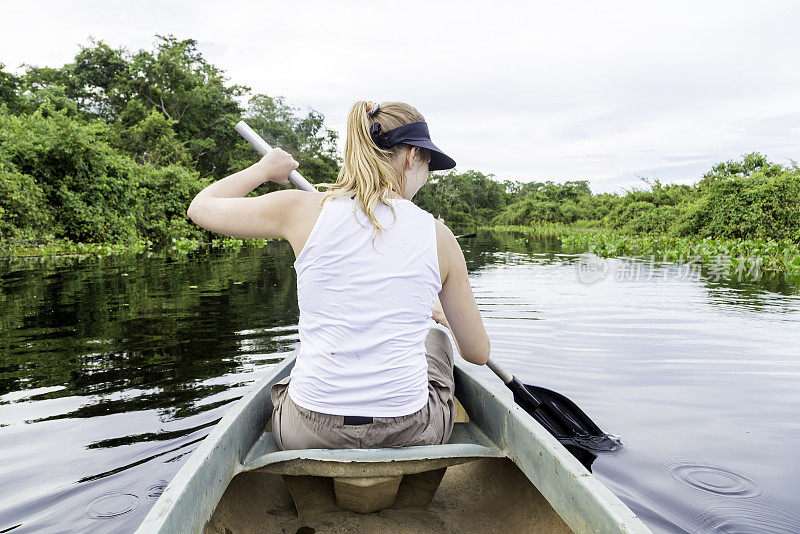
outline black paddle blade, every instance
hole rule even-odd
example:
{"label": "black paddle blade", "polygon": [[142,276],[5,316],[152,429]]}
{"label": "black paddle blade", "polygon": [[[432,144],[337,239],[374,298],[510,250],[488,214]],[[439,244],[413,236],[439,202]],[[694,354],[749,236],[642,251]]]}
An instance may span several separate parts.
{"label": "black paddle blade", "polygon": [[575,449],[590,453],[607,452],[613,452],[619,448],[621,442],[604,432],[573,402],[559,393],[536,386],[522,384],[515,376],[507,385],[513,392],[515,402],[525,410],[575,455],[581,460]]}

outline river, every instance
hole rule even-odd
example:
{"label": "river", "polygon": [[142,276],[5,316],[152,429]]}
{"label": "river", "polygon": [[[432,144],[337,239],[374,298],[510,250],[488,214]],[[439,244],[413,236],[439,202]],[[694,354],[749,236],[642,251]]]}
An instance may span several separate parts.
{"label": "river", "polygon": [[[593,473],[657,532],[800,533],[800,462],[795,451],[800,441],[800,283],[779,275],[746,281],[728,280],[660,261],[619,258],[590,260],[598,269],[588,276],[580,250],[562,250],[557,239],[525,239],[509,234],[485,232],[462,243],[474,292],[492,342],[493,356],[524,381],[553,389],[571,398],[605,430],[621,437],[622,450],[597,458]],[[222,249],[182,255],[168,253],[0,262],[0,532],[133,532],[178,469],[225,411],[297,343],[297,305],[292,251],[286,243],[276,242],[262,248]]]}

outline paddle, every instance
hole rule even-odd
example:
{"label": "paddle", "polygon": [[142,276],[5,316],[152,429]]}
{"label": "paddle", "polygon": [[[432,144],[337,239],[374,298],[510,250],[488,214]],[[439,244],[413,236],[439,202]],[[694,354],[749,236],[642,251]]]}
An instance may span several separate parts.
{"label": "paddle", "polygon": [[[601,430],[580,408],[567,398],[555,392],[537,386],[525,385],[505,370],[495,361],[490,359],[487,365],[513,392],[515,402],[524,409],[588,467],[594,458],[594,453],[612,451],[619,447],[619,443]],[[236,125],[235,130],[257,150],[262,156],[267,154],[272,148],[242,120]],[[291,174],[288,180],[298,188],[309,192],[317,190],[295,170]],[[475,237],[475,234],[465,234],[459,238]]]}
{"label": "paddle", "polygon": [[[533,417],[588,467],[594,459],[594,452],[611,452],[619,448],[619,441],[604,432],[573,402],[559,393],[541,387],[524,384],[505,370],[494,360],[490,359],[486,364],[503,382],[512,392],[516,403]],[[456,236],[457,239],[477,237],[475,233]],[[588,453],[592,457],[587,457],[581,451]]]}
{"label": "paddle", "polygon": [[582,461],[584,456],[580,451],[593,455],[599,452],[611,452],[617,449],[620,444],[618,440],[605,433],[573,402],[561,394],[541,387],[524,384],[500,366],[496,360],[489,359],[487,365],[506,385],[512,392],[516,403],[533,417],[561,443]]}

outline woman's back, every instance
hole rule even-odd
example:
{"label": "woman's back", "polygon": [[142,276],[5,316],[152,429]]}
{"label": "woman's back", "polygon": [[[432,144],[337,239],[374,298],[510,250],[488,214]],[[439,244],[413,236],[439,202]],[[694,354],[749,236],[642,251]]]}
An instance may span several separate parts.
{"label": "woman's back", "polygon": [[332,414],[392,417],[413,413],[425,405],[428,393],[425,342],[436,297],[441,288],[435,221],[432,216],[405,199],[389,199],[395,211],[380,203],[374,214],[384,229],[376,235],[374,227],[353,198],[345,197],[327,201],[295,263],[298,278],[299,328],[301,348],[289,387],[289,395],[296,404],[310,410]]}
{"label": "woman's back", "polygon": [[285,184],[298,163],[280,148],[270,151],[259,163],[206,187],[193,201],[187,213],[193,221],[207,229],[239,237],[279,237],[287,239],[297,255],[300,350],[293,374],[271,387],[273,408],[272,429],[281,448],[317,448],[394,446],[444,443],[452,432],[454,413],[453,351],[446,333],[430,324],[430,318],[451,329],[461,356],[472,363],[485,364],[491,347],[470,286],[464,256],[450,229],[410,202],[432,171],[454,168],[456,162],[432,143],[425,118],[409,104],[390,102],[379,105],[361,101],[354,104],[349,115],[343,162],[336,183],[326,185],[327,193],[284,190],[255,197],[242,197],[266,179]]}

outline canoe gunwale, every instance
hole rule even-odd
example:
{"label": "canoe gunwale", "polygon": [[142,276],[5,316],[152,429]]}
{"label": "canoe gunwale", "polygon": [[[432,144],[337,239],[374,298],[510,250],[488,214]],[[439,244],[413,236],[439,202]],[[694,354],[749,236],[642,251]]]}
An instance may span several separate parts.
{"label": "canoe gunwale", "polygon": [[269,392],[271,385],[289,375],[298,351],[294,350],[276,366],[222,418],[173,478],[137,530],[137,534],[165,533],[202,532],[231,479],[241,470],[242,462],[250,448],[264,429],[264,422],[268,420],[273,408]]}
{"label": "canoe gunwale", "polygon": [[581,463],[540,424],[515,403],[508,390],[498,382],[490,382],[479,376],[476,366],[459,361],[455,365],[456,385],[456,395],[473,421],[522,471],[574,532],[618,532],[643,534],[652,533],[637,516],[617,497],[584,467]]}

